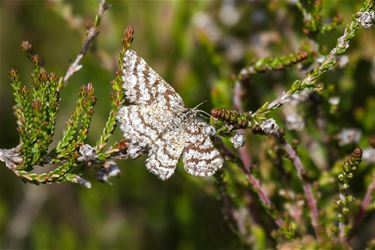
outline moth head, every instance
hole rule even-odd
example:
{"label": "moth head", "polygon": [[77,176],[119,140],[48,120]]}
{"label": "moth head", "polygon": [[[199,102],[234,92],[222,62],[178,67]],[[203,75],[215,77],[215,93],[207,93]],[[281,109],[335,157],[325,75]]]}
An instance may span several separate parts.
{"label": "moth head", "polygon": [[206,102],[208,101],[206,100],[200,103],[192,109],[191,109],[195,116],[196,117],[198,116],[202,118],[206,118],[208,119],[212,116],[206,112],[206,111],[198,109],[198,108]]}

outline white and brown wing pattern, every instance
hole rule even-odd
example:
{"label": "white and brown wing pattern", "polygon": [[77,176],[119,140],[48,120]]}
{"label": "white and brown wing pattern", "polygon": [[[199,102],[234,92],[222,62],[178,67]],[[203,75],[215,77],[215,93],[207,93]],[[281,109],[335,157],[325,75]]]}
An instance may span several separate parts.
{"label": "white and brown wing pattern", "polygon": [[138,56],[134,50],[127,50],[123,59],[123,73],[122,78],[124,82],[123,87],[125,91],[126,100],[134,104],[147,105],[156,104],[157,107],[172,111],[179,111],[185,107],[181,98],[170,85],[151,68],[144,60],[144,59]]}
{"label": "white and brown wing pattern", "polygon": [[156,119],[153,114],[155,110],[152,106],[134,105],[129,105],[121,108],[117,116],[117,118],[120,124],[120,128],[122,131],[125,138],[133,145],[137,145],[144,148],[148,145],[152,145],[158,139],[160,135],[163,131],[163,120]]}
{"label": "white and brown wing pattern", "polygon": [[196,176],[210,176],[214,174],[218,169],[222,167],[223,163],[223,159],[218,150],[214,146],[209,136],[206,132],[207,123],[199,121],[186,127],[187,134],[183,156],[183,161],[185,170],[189,173]]}
{"label": "white and brown wing pattern", "polygon": [[125,54],[123,61],[123,74],[122,78],[124,82],[123,87],[125,91],[125,97],[132,104],[121,108],[117,116],[122,131],[125,138],[129,143],[128,155],[132,158],[138,157],[138,152],[147,151],[148,155],[146,162],[146,168],[161,179],[166,180],[173,174],[181,154],[183,154],[183,161],[186,171],[193,175],[202,176],[212,176],[223,164],[223,160],[220,154],[212,143],[206,131],[207,124],[197,119],[196,110],[190,109],[185,107],[181,98],[170,85],[165,82],[148,64],[132,50],[128,50]]}
{"label": "white and brown wing pattern", "polygon": [[179,131],[179,129],[168,131],[164,134],[158,139],[150,150],[146,162],[146,168],[152,173],[158,176],[160,179],[165,180],[171,177],[175,170],[176,166],[184,148],[185,144],[185,140],[184,131]]}

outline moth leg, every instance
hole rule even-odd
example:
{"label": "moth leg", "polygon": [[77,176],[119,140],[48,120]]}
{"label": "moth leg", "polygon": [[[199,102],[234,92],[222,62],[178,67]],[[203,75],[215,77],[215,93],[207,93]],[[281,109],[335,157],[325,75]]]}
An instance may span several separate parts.
{"label": "moth leg", "polygon": [[144,155],[147,150],[146,149],[146,145],[132,144],[130,144],[127,150],[127,154],[131,159],[135,159],[142,155]]}

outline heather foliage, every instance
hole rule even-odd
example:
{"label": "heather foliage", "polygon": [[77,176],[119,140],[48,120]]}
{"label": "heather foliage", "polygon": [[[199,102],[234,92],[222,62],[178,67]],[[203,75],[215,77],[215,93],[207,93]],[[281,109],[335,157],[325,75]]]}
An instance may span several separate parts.
{"label": "heather foliage", "polygon": [[[22,59],[8,59],[18,49],[11,44],[21,35],[8,36],[11,25],[2,27],[2,70],[11,63],[19,68],[9,70],[10,85],[1,71],[0,107],[2,135],[0,154],[1,167],[0,230],[2,248],[69,249],[150,249],[227,249],[238,248],[261,249],[370,249],[374,248],[375,204],[375,16],[373,0],[353,1],[328,1],[314,0],[247,2],[139,2],[101,0],[97,6],[90,1],[75,3],[54,1],[22,3],[3,2],[0,6],[2,12],[11,11],[15,17],[9,23],[29,41],[22,42],[21,47],[32,66],[24,66]],[[127,102],[122,87],[122,58],[129,47],[136,51],[172,85],[190,108],[207,99],[200,108],[212,114],[208,121],[217,130],[212,139],[225,161],[223,168],[210,178],[193,177],[180,170],[168,181],[162,182],[147,173],[143,160],[128,159],[127,143],[117,130],[116,113]],[[96,12],[96,16],[90,21],[82,43],[75,37],[88,25],[79,17]],[[35,14],[48,18],[48,24],[38,19]],[[12,105],[15,119],[10,117]]]}

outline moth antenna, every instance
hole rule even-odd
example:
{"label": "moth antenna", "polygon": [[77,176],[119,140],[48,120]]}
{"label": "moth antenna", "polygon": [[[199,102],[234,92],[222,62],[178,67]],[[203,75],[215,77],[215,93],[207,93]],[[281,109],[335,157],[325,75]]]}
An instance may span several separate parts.
{"label": "moth antenna", "polygon": [[200,103],[196,106],[192,109],[194,110],[197,110],[197,108],[207,102],[207,100],[204,101]]}
{"label": "moth antenna", "polygon": [[199,114],[203,114],[207,116],[206,118],[210,118],[212,116],[210,114],[205,111],[201,110],[197,110],[198,115]]}

